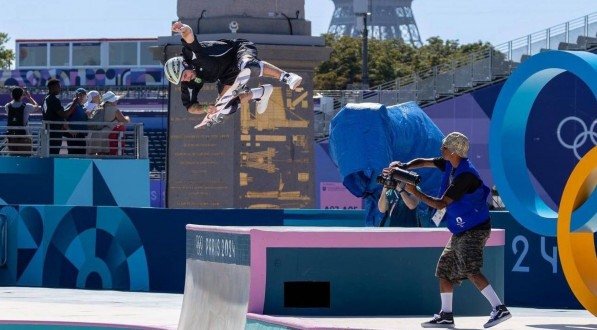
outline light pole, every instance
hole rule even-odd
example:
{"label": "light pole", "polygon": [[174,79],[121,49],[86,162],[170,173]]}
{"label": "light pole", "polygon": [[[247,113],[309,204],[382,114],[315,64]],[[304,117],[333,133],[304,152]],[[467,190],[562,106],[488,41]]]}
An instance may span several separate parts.
{"label": "light pole", "polygon": [[367,17],[372,14],[369,12],[359,14],[363,16],[363,21],[364,27],[363,25],[362,42],[362,89],[369,89],[368,64],[368,38]]}
{"label": "light pole", "polygon": [[353,0],[353,12],[357,17],[357,28],[361,26],[360,18],[362,17],[362,80],[362,89],[369,89],[368,64],[368,39],[367,18],[371,15],[370,6],[370,0]]}

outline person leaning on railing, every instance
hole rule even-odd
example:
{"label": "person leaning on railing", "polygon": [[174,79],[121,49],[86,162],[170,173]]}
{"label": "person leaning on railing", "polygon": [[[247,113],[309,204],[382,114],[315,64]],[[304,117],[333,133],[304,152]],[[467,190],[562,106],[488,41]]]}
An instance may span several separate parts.
{"label": "person leaning on railing", "polygon": [[[7,115],[7,127],[22,127],[21,129],[7,129],[7,136],[16,135],[19,137],[7,137],[9,151],[24,152],[31,152],[31,138],[24,135],[28,135],[28,130],[24,127],[28,125],[29,114],[41,108],[31,96],[29,92],[20,87],[16,87],[11,90],[12,101],[6,104],[5,108]],[[22,101],[24,95],[33,103],[27,103]]]}
{"label": "person leaning on railing", "polygon": [[[70,105],[67,109],[64,108],[57,96],[61,91],[60,81],[56,79],[50,79],[47,83],[48,93],[44,99],[42,107],[44,121],[53,121],[51,122],[63,121],[71,115],[75,110],[75,106],[77,103],[77,97],[75,97]],[[49,154],[59,154],[62,141],[62,137],[64,130],[62,124],[49,124],[47,128],[49,129]]]}
{"label": "person leaning on railing", "polygon": [[110,135],[114,129],[118,127],[118,123],[129,123],[131,119],[127,116],[124,116],[117,106],[118,97],[111,90],[102,95],[102,104],[93,112],[91,119],[101,124],[95,127],[98,131],[89,133],[88,154],[95,155],[102,155],[117,154],[110,147]]}

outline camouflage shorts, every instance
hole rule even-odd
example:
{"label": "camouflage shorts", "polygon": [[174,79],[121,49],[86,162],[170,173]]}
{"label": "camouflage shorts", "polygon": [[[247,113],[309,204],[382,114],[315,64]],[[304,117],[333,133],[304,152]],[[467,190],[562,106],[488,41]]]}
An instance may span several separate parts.
{"label": "camouflage shorts", "polygon": [[438,262],[436,270],[436,277],[445,279],[455,284],[458,284],[469,275],[479,274],[483,263],[483,249],[490,233],[490,228],[483,230],[471,230],[458,235],[452,235],[443,252]]}

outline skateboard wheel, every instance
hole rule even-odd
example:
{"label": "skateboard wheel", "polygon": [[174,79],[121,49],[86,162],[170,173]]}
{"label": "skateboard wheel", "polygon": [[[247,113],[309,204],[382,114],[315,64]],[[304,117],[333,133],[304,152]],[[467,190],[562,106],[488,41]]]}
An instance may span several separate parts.
{"label": "skateboard wheel", "polygon": [[238,96],[239,92],[238,90],[234,90],[233,89],[232,94],[234,97]]}

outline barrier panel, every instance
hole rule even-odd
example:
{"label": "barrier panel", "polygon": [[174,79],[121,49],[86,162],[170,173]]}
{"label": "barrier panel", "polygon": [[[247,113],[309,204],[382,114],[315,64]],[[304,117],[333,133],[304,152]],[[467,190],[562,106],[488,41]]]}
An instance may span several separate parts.
{"label": "barrier panel", "polygon": [[[183,292],[185,275],[185,224],[248,226],[281,226],[298,229],[306,226],[355,227],[364,226],[364,211],[333,210],[191,210],[148,208],[89,207],[25,205],[18,206],[0,206],[0,216],[6,217],[7,240],[6,265],[0,268],[0,286],[43,286],[50,287],[112,289],[132,291]],[[493,228],[505,228],[504,271],[504,296],[506,304],[516,306],[554,308],[581,308],[565,281],[558,258],[556,240],[552,237],[543,237],[525,229],[507,212],[492,212]],[[398,251],[384,254],[391,257],[372,271],[369,280],[379,284],[399,269],[398,262],[410,267],[412,260],[398,261],[392,259],[401,257]],[[437,252],[421,257],[431,263],[430,267],[434,270],[441,248],[437,246]],[[102,271],[81,273],[84,264],[89,264],[88,271],[96,267]],[[297,251],[290,249],[282,252],[292,255]],[[424,275],[433,277],[433,270],[428,270]],[[435,290],[438,285],[432,284],[430,290]],[[435,299],[437,295],[430,292],[430,296]],[[325,258],[332,258],[330,251]],[[275,253],[281,253],[282,249],[278,248]],[[387,229],[375,228],[381,232]]]}

